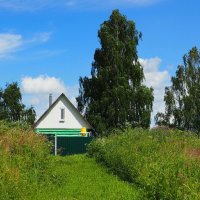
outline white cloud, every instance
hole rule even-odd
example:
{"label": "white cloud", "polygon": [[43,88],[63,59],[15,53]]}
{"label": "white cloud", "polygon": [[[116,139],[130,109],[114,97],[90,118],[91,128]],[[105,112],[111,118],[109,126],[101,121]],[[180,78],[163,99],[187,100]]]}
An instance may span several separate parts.
{"label": "white cloud", "polygon": [[28,43],[43,43],[47,42],[50,38],[52,33],[50,32],[40,32],[42,33],[38,33],[33,36],[34,37],[26,41]]}
{"label": "white cloud", "polygon": [[128,6],[126,7],[133,6],[147,6],[164,0],[100,0],[102,1],[96,0],[61,0],[57,1],[53,0],[6,0],[0,0],[0,6],[1,8],[13,10],[18,11],[32,11],[40,9],[48,8],[65,7],[63,6],[70,8],[74,7],[79,8],[87,8],[85,9],[92,8],[108,8],[113,7],[111,8],[116,8],[116,6]]}
{"label": "white cloud", "polygon": [[44,93],[46,94],[55,92],[58,93],[62,93],[66,91],[64,84],[61,80],[54,77],[42,76],[42,75],[35,78],[29,77],[30,76],[24,77],[22,79],[22,88],[24,93],[29,94],[39,94]]}
{"label": "white cloud", "polygon": [[17,34],[1,33],[0,34],[0,58],[4,57],[8,54],[15,51],[20,47],[23,45],[23,39],[21,35]]}
{"label": "white cloud", "polygon": [[35,10],[40,9],[49,5],[49,4],[53,4],[54,1],[52,0],[0,0],[0,7],[2,8],[18,11],[31,11]]}
{"label": "white cloud", "polygon": [[4,58],[8,56],[12,53],[23,49],[34,44],[38,44],[47,42],[50,38],[51,34],[50,32],[41,32],[43,33],[38,33],[33,36],[32,38],[28,39],[24,38],[21,34],[5,33],[0,33],[0,58]]}
{"label": "white cloud", "polygon": [[161,63],[161,59],[157,57],[154,58],[146,59],[144,59],[140,58],[139,61],[143,67],[144,69],[145,79],[145,83],[148,87],[152,87],[154,90],[154,101],[152,117],[152,124],[153,126],[154,116],[155,116],[157,112],[164,112],[165,108],[164,101],[164,97],[165,87],[169,85],[171,77],[168,71],[167,70],[161,71],[159,68],[159,67]]}
{"label": "white cloud", "polygon": [[50,92],[53,96],[53,101],[55,101],[58,96],[62,93],[65,93],[71,102],[76,106],[76,99],[75,99],[78,95],[78,85],[68,86],[66,86],[62,80],[58,78],[41,75],[39,76],[34,78],[29,76],[23,77],[21,81],[21,87],[23,95],[23,101],[24,101],[26,105],[33,105],[35,109],[37,114],[37,118],[41,116],[41,115],[48,107],[48,99]]}
{"label": "white cloud", "polygon": [[144,68],[144,72],[146,73],[150,72],[154,71],[152,72],[158,71],[158,68],[161,62],[161,59],[158,57],[153,57],[155,58],[144,59],[140,58],[139,61],[142,65]]}

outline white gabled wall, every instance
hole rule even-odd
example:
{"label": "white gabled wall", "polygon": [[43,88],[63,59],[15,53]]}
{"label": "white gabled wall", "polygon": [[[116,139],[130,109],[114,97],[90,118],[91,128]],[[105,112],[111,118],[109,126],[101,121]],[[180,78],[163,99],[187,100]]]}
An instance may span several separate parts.
{"label": "white gabled wall", "polygon": [[[56,128],[69,129],[79,129],[83,127],[85,127],[88,129],[92,128],[91,127],[87,121],[77,112],[77,110],[68,103],[64,97],[61,97],[61,98],[46,115],[40,121],[35,128],[45,128],[52,129],[50,128],[58,129]],[[63,122],[62,123],[60,119],[61,115],[61,108],[64,108],[65,110],[65,118]]]}

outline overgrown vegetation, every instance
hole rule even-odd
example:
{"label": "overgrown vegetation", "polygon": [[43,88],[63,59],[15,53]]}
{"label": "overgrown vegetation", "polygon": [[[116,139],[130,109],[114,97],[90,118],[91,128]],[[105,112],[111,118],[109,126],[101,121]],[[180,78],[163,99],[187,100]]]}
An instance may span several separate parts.
{"label": "overgrown vegetation", "polygon": [[145,191],[145,196],[142,198],[152,199],[183,200],[190,199],[195,200],[200,199],[200,141],[198,137],[188,132],[184,132],[177,130],[157,130],[147,131],[140,129],[127,129],[124,133],[111,135],[105,138],[100,138],[92,142],[89,146],[89,154],[96,158],[96,160],[103,162],[113,172],[123,179],[131,183],[133,183]]}
{"label": "overgrown vegetation", "polygon": [[18,124],[12,124],[1,121],[0,124],[0,199],[34,199],[33,197],[47,189],[53,188],[53,184],[58,178],[54,176],[53,167],[53,163],[49,151],[49,143],[42,137],[25,128],[24,129]]}
{"label": "overgrown vegetation", "polygon": [[97,164],[94,159],[89,158],[84,155],[80,155],[63,157],[57,157],[50,155],[50,149],[51,145],[45,140],[45,138],[34,133],[22,124],[16,123],[11,123],[0,121],[0,199],[7,200],[23,199],[26,200],[32,199],[37,200],[62,200],[66,199],[93,200],[108,200],[106,199],[115,200],[135,200],[140,199],[140,194],[135,188],[124,182],[120,181],[117,177],[110,174],[102,167]]}

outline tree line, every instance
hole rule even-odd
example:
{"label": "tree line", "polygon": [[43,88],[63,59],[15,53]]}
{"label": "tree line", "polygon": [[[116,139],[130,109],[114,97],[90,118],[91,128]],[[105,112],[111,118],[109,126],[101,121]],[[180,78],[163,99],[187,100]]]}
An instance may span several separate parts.
{"label": "tree line", "polygon": [[[108,20],[102,23],[98,32],[100,47],[95,50],[91,71],[91,76],[87,77],[80,77],[79,82],[80,86],[79,90],[79,94],[77,98],[77,108],[88,120],[98,133],[105,134],[114,128],[122,128],[127,126],[149,128],[151,121],[151,114],[153,107],[154,96],[152,87],[144,85],[145,76],[141,65],[138,59],[137,47],[143,34],[137,30],[134,21],[128,19],[117,10],[114,10]],[[177,128],[183,130],[190,130],[200,133],[200,53],[195,46],[183,57],[183,64],[178,66],[175,75],[171,79],[171,86],[165,87],[164,103],[165,101],[165,113],[156,113],[155,120],[156,124]],[[36,114],[33,107],[26,108],[22,101],[22,96],[18,84],[15,82],[7,85],[5,89],[0,89],[0,120],[4,119],[15,122],[26,122],[30,124],[34,123]]]}
{"label": "tree line", "polygon": [[155,118],[156,124],[161,125],[165,125],[171,127],[175,127],[182,130],[187,130],[194,131],[199,133],[200,129],[200,53],[196,47],[193,47],[188,53],[183,56],[183,65],[179,65],[176,71],[175,76],[172,76],[171,81],[172,85],[165,88],[165,94],[164,98],[165,104],[165,113],[157,113]]}
{"label": "tree line", "polygon": [[[137,49],[138,43],[142,36],[137,30],[134,22],[129,20],[117,10],[114,10],[109,19],[101,24],[98,34],[101,47],[96,49],[92,65],[90,77],[80,77],[79,82],[80,83],[79,96],[76,98],[78,103],[78,109],[89,121],[97,131],[102,134],[107,133],[114,128],[118,128],[127,126],[149,128],[151,121],[151,115],[154,97],[153,94],[153,88],[144,85],[144,74],[143,69],[138,60],[138,56]],[[200,53],[195,46],[183,58],[183,65],[178,66],[176,73],[171,79],[171,86],[166,87],[164,99],[165,103],[165,113],[157,113],[155,117],[155,121],[157,125],[163,125],[184,130],[188,130],[200,132]]]}
{"label": "tree line", "polygon": [[22,95],[19,87],[16,81],[12,83],[8,84],[7,83],[5,89],[0,88],[0,120],[4,120],[12,122],[24,122],[31,125],[34,123],[36,117],[36,113],[33,107],[27,108],[26,107],[22,102]]}

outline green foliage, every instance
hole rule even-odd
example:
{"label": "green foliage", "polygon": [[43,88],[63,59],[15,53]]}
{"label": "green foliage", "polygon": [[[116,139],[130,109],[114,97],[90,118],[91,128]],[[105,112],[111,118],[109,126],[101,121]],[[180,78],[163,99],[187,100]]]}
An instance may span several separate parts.
{"label": "green foliage", "polygon": [[150,115],[152,110],[153,94],[153,89],[143,85],[144,76],[143,69],[138,60],[137,49],[138,42],[141,37],[141,33],[136,30],[135,23],[126,19],[118,10],[114,10],[108,20],[103,22],[98,32],[98,36],[100,40],[101,48],[96,49],[94,56],[94,61],[92,64],[91,77],[80,78],[80,84],[79,95],[77,98],[79,112],[82,112],[99,133],[103,134],[106,130],[125,125],[128,121],[134,128],[135,126],[148,128],[150,124]]}
{"label": "green foliage", "polygon": [[51,200],[60,199],[99,200],[135,200],[139,199],[141,193],[127,183],[120,181],[117,177],[110,174],[101,166],[96,163],[94,159],[89,158],[85,155],[81,155],[62,157],[57,157],[50,155],[51,144],[45,140],[45,138],[26,129],[25,127],[21,128],[21,125],[17,123],[11,123],[0,121],[0,199],[5,200],[19,199],[30,200]]}
{"label": "green foliage", "polygon": [[170,87],[166,87],[164,99],[165,103],[165,113],[158,113],[156,116],[156,123],[159,125],[166,125],[177,128],[183,130],[189,130],[199,132],[200,130],[200,53],[196,47],[195,47],[190,50],[188,54],[184,55],[183,60],[183,65],[179,65],[176,72],[175,76],[171,78],[172,85]]}
{"label": "green foliage", "polygon": [[200,189],[199,191],[200,184],[199,179],[200,181],[200,142],[197,136],[190,133],[177,130],[168,130],[166,129],[147,131],[140,129],[128,129],[122,134],[116,134],[94,140],[89,146],[88,153],[106,165],[112,172],[116,174],[124,180],[133,183],[143,190],[145,194],[143,199],[154,200],[158,199],[175,200],[185,200],[191,199],[196,200],[200,199]]}
{"label": "green foliage", "polygon": [[22,129],[16,124],[11,124],[0,122],[0,199],[34,199],[34,196],[45,190],[45,186],[50,190],[52,189],[57,178],[54,174],[53,169],[53,163],[50,154],[50,144],[42,137],[28,130]]}
{"label": "green foliage", "polygon": [[4,90],[0,89],[0,120],[6,120],[12,122],[25,122],[32,125],[34,123],[36,114],[34,109],[31,107],[27,109],[26,109],[24,104],[22,102],[22,96],[20,90],[17,83],[15,82],[11,84],[7,84],[5,89]]}
{"label": "green foliage", "polygon": [[20,119],[20,115],[23,108],[23,104],[21,102],[22,98],[20,90],[16,82],[12,84],[7,84],[5,89],[3,93],[3,103],[5,107],[5,109],[10,120],[15,121],[19,121]]}

